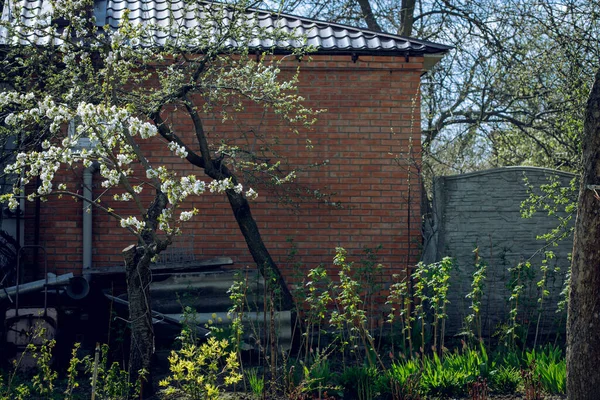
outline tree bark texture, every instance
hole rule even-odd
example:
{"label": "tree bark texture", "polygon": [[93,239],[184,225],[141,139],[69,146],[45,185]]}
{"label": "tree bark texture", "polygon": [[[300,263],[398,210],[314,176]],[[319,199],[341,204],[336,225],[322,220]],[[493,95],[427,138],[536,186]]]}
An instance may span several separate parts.
{"label": "tree bark texture", "polygon": [[400,24],[401,22],[399,34],[406,37],[411,37],[414,21],[414,15],[416,0],[402,0],[401,7]]}
{"label": "tree bark texture", "polygon": [[376,19],[372,8],[369,0],[358,0],[358,3],[366,23],[367,23],[368,29],[378,32],[382,32],[382,30]]}
{"label": "tree bark texture", "polygon": [[[272,258],[262,239],[259,229],[252,215],[250,206],[244,195],[228,189],[227,195],[232,211],[254,261],[265,280],[272,279],[281,287],[281,305],[283,309],[293,309],[294,301],[290,291],[277,265]],[[186,101],[185,106],[194,125],[195,134],[200,150],[200,155],[196,154],[191,148],[185,147],[188,154],[186,158],[190,163],[202,169],[206,175],[213,179],[220,180],[231,178],[234,185],[238,183],[237,178],[234,173],[227,168],[220,159],[212,160],[210,149],[201,118],[191,98],[184,97]],[[166,125],[160,115],[160,109],[149,115],[157,127],[161,136],[170,141],[174,141],[181,145],[183,144]]]}
{"label": "tree bark texture", "polygon": [[265,245],[256,222],[251,213],[250,205],[244,196],[232,190],[228,190],[227,195],[230,205],[241,232],[243,234],[249,250],[262,276],[267,280],[272,280],[270,287],[279,287],[281,291],[281,305],[283,309],[293,309],[294,302],[293,297],[277,265],[271,256]]}
{"label": "tree bark texture", "polygon": [[582,166],[583,170],[578,201],[578,214],[576,219],[571,271],[571,277],[567,326],[567,390],[569,399],[578,400],[590,400],[599,399],[600,393],[600,189],[594,187],[600,184],[600,70],[597,71],[586,109],[582,150]]}
{"label": "tree bark texture", "polygon": [[[250,206],[244,195],[231,189],[226,191],[229,203],[240,230],[244,237],[249,250],[261,274],[265,280],[270,280],[280,287],[281,308],[286,309],[292,309],[294,305],[293,297],[277,265],[272,258],[262,239],[258,226],[252,215]],[[194,165],[203,169],[206,175],[215,180],[231,179],[235,186],[238,182],[237,177],[220,159],[212,160],[210,149],[201,118],[191,98],[186,98],[185,106],[192,121],[200,150],[200,157],[187,147],[187,160]],[[160,134],[168,140],[176,140],[174,136],[166,126],[160,116],[160,110],[150,116],[158,127]]]}
{"label": "tree bark texture", "polygon": [[[129,366],[130,382],[136,385],[142,384],[142,399],[152,394],[152,381],[150,373],[151,361],[154,351],[154,336],[152,323],[149,286],[151,281],[150,256],[145,252],[143,247],[132,245],[123,250],[123,255],[125,260],[127,289],[129,305],[129,317],[131,328],[131,341]],[[146,371],[143,382],[138,382],[140,370]]]}

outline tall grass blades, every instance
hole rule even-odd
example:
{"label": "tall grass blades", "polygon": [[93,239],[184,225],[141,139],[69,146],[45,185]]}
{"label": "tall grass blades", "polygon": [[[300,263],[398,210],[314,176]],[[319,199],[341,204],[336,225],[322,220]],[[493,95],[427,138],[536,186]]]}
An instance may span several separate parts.
{"label": "tall grass blades", "polygon": [[263,396],[265,385],[264,376],[259,376],[257,368],[250,368],[245,371],[246,377],[252,392],[256,399],[261,399]]}
{"label": "tall grass blades", "polygon": [[353,366],[345,369],[340,376],[339,380],[344,392],[344,398],[347,398],[361,400],[371,400],[376,397],[379,391],[378,383],[380,372],[377,368],[368,366]]}
{"label": "tall grass blades", "polygon": [[394,400],[417,400],[421,398],[421,372],[420,363],[414,359],[411,359],[393,363],[385,375],[380,378],[381,386],[384,387],[388,385],[386,392],[391,393]]}
{"label": "tall grass blades", "polygon": [[525,353],[527,365],[535,365],[534,372],[540,383],[544,391],[551,394],[562,394],[566,393],[566,361],[560,348],[552,345],[547,345],[537,350],[534,349]]}
{"label": "tall grass blades", "polygon": [[434,353],[432,358],[424,358],[422,365],[422,379],[421,384],[424,391],[431,395],[446,396],[458,396],[468,394],[469,385],[480,378],[485,379],[489,379],[495,369],[495,362],[491,361],[488,356],[485,348],[482,343],[478,349],[472,349],[465,346],[462,352],[456,351],[446,354],[443,360]]}
{"label": "tall grass blades", "polygon": [[503,365],[496,369],[491,376],[491,383],[490,381],[491,388],[494,392],[502,394],[510,394],[515,393],[522,382],[520,371],[518,368],[508,365]]}
{"label": "tall grass blades", "polygon": [[432,358],[423,358],[421,381],[421,387],[423,391],[432,396],[460,396],[466,394],[467,385],[470,381],[470,375],[461,368],[455,369],[449,366],[447,357],[443,363],[435,352]]}

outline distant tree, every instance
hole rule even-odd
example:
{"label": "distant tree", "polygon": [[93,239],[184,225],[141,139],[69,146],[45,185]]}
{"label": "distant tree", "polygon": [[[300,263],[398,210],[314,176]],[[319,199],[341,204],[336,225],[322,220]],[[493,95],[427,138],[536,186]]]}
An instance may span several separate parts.
{"label": "distant tree", "polygon": [[413,9],[404,1],[370,0],[368,8],[357,0],[291,0],[283,3],[311,16],[364,25],[376,30],[410,33],[417,37],[455,46],[454,55],[444,59],[432,73],[424,77],[422,85],[422,103],[424,158],[435,174],[462,172],[490,166],[525,164],[552,167],[583,172],[580,185],[570,282],[567,329],[567,382],[568,398],[577,400],[596,399],[600,390],[599,358],[600,348],[600,268],[599,264],[600,222],[598,211],[600,200],[600,75],[598,64],[600,57],[600,5],[597,0],[559,0],[555,1],[501,0],[417,0]]}
{"label": "distant tree", "polygon": [[459,0],[406,0],[402,1],[380,0],[290,0],[283,2],[284,10],[300,12],[309,16],[363,26],[371,29],[403,34],[454,46],[454,52],[442,60],[422,81],[422,126],[425,173],[436,175],[469,171],[490,167],[521,164],[551,167],[574,171],[578,168],[582,128],[582,114],[600,50],[597,38],[600,32],[597,0],[559,0],[555,2],[534,2],[527,0],[485,0],[481,1]]}
{"label": "distant tree", "polygon": [[[3,134],[18,138],[21,148],[5,171],[16,178],[14,191],[0,198],[15,209],[20,198],[45,200],[52,196],[64,196],[86,201],[68,175],[97,164],[104,193],[92,199],[91,205],[113,217],[119,225],[132,234],[133,244],[124,249],[131,329],[130,375],[135,380],[141,370],[149,371],[154,344],[150,307],[150,261],[168,247],[186,221],[198,216],[198,210],[186,207],[186,199],[209,191],[225,193],[254,261],[265,277],[280,287],[284,306],[290,306],[292,299],[280,272],[263,243],[248,202],[258,195],[251,187],[244,187],[243,178],[259,175],[263,181],[281,184],[293,179],[294,171],[281,172],[280,163],[269,145],[273,139],[257,128],[252,140],[263,145],[243,147],[213,138],[205,129],[204,118],[232,120],[249,105],[257,106],[278,116],[286,129],[295,130],[312,125],[315,112],[303,106],[296,89],[297,75],[281,78],[279,66],[282,57],[270,59],[250,54],[257,39],[293,45],[289,52],[302,51],[302,40],[276,29],[261,29],[249,21],[248,0],[227,5],[198,1],[181,2],[183,15],[194,15],[195,26],[189,28],[174,16],[168,22],[134,24],[125,11],[118,26],[97,27],[92,10],[93,0],[50,0],[39,15],[23,9],[20,2],[8,2],[11,18],[1,23],[0,82],[11,82],[0,92],[0,118]],[[180,176],[153,156],[148,143],[163,145],[198,171],[198,175]],[[165,117],[165,111],[173,109],[185,110],[193,132],[177,130]],[[40,186],[31,190],[29,185],[39,178]]]}

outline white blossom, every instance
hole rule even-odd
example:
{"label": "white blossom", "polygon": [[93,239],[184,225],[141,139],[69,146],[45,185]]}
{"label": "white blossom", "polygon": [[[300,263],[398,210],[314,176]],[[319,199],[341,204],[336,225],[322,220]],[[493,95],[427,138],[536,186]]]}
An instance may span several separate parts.
{"label": "white blossom", "polygon": [[139,221],[135,216],[131,216],[125,219],[121,219],[120,223],[121,227],[126,228],[131,228],[137,231],[139,231],[143,229],[145,225],[145,221]]}
{"label": "white blossom", "polygon": [[158,171],[151,168],[146,170],[146,175],[148,179],[152,179],[158,177],[159,175]]}
{"label": "white blossom", "polygon": [[118,154],[116,158],[117,158],[118,165],[121,167],[121,166],[130,164],[133,160],[133,158],[131,155],[127,154]]}
{"label": "white blossom", "polygon": [[180,215],[180,220],[186,222],[184,221],[189,221],[194,215],[195,214],[194,211],[182,211]]}
{"label": "white blossom", "polygon": [[9,113],[4,119],[4,123],[9,126],[15,126],[17,121],[17,118],[15,114],[13,113]]}
{"label": "white blossom", "polygon": [[251,188],[245,193],[245,196],[249,199],[254,200],[258,197],[258,193]]}
{"label": "white blossom", "polygon": [[9,202],[8,200],[8,205],[9,209],[13,211],[17,208],[19,204],[17,200],[13,197],[10,197]]}
{"label": "white blossom", "polygon": [[159,225],[159,229],[167,233],[171,233],[172,229],[171,230],[169,222],[172,218],[173,212],[172,208],[167,208],[162,210],[161,214],[158,218]]}
{"label": "white blossom", "polygon": [[128,121],[129,129],[131,135],[135,136],[139,134],[142,139],[147,139],[156,135],[158,132],[157,128],[152,124],[147,122],[143,122],[138,118],[134,117],[130,117]]}
{"label": "white blossom", "polygon": [[111,169],[105,164],[100,164],[100,175],[106,179],[106,180],[101,183],[101,187],[107,188],[112,187],[118,185],[121,179],[121,174],[115,169]]}
{"label": "white blossom", "polygon": [[125,201],[123,202],[129,201],[133,199],[133,197],[130,193],[126,192],[119,195],[120,194],[115,194],[112,198],[116,201]]}
{"label": "white blossom", "polygon": [[185,147],[181,146],[177,143],[173,141],[168,143],[168,147],[173,153],[174,151],[176,155],[183,159],[187,157],[188,153],[185,149]]}
{"label": "white blossom", "polygon": [[225,178],[227,179],[219,180],[214,180],[209,184],[209,188],[211,193],[222,193],[229,189],[233,189],[233,186],[231,178]]}
{"label": "white blossom", "polygon": [[194,184],[193,188],[193,192],[195,195],[199,195],[204,193],[206,188],[205,182],[203,181],[196,181]]}
{"label": "white blossom", "polygon": [[[50,131],[52,139],[43,141],[39,150],[17,154],[13,163],[5,171],[19,178],[12,197],[5,197],[12,209],[19,205],[15,195],[22,196],[19,187],[40,178],[40,186],[26,197],[30,200],[50,195],[56,186],[60,191],[77,190],[79,185],[66,184],[61,175],[71,164],[76,172],[98,163],[102,187],[109,189],[115,201],[130,201],[143,192],[145,186],[163,191],[169,202],[158,218],[158,228],[168,234],[178,233],[181,225],[197,214],[198,210],[181,211],[180,207],[188,207],[186,200],[190,196],[202,195],[208,189],[215,194],[231,191],[254,200],[258,194],[230,178],[205,182],[193,175],[179,176],[171,167],[161,166],[144,167],[146,176],[152,183],[143,178],[143,173],[134,175],[133,169],[147,164],[138,159],[136,152],[148,150],[140,141],[158,135],[158,127],[143,117],[136,105],[126,106],[107,105],[97,91],[110,86],[109,74],[123,78],[123,82],[139,79],[141,88],[145,87],[145,83],[156,78],[151,72],[145,78],[143,65],[149,61],[172,60],[174,55],[166,52],[156,55],[156,47],[151,47],[153,39],[139,35],[143,28],[125,24],[119,28],[102,33],[102,39],[82,47],[80,40],[72,41],[72,37],[82,37],[87,26],[84,18],[72,10],[72,6],[78,9],[91,0],[70,0],[66,1],[52,1],[71,23],[69,29],[56,33],[51,25],[35,27],[40,35],[54,36],[57,52],[63,55],[61,61],[65,64],[63,88],[57,96],[9,91],[0,93],[0,108],[4,113],[2,122],[10,127],[22,127],[42,126]],[[293,88],[275,84],[279,69],[258,63],[234,62],[211,80],[209,100],[227,101],[232,100],[218,88],[239,86],[242,94],[256,100],[263,96],[261,88],[266,84],[267,96],[275,98],[279,91]],[[165,72],[156,86],[168,92],[187,84],[186,69],[165,61]],[[81,84],[82,71],[91,66],[90,53],[104,54],[104,64],[97,68],[99,80],[87,87]],[[146,228],[144,219],[126,215],[118,221],[122,227],[138,232]],[[190,35],[190,43],[204,48],[213,38],[204,38],[194,29],[181,34]],[[169,142],[168,149],[178,157],[185,159],[188,155],[185,146],[177,142]],[[220,156],[234,158],[239,151],[238,147],[222,145],[219,149]],[[162,96],[142,95],[141,101],[148,101],[150,106]],[[232,110],[242,109],[243,104],[233,99]],[[66,134],[66,125],[72,122],[75,129]],[[98,99],[101,105],[80,99]],[[284,107],[275,105],[275,112],[282,112]],[[83,139],[89,141],[89,146],[81,146]],[[130,191],[122,189],[125,182]],[[108,191],[103,191],[102,195],[109,196]],[[109,48],[104,47],[108,40]]]}

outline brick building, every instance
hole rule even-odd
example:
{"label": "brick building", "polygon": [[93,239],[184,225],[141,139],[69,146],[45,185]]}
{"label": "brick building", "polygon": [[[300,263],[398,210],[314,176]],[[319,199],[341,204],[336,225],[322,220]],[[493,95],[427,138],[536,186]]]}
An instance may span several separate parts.
{"label": "brick building", "polygon": [[[329,194],[319,199],[307,197],[291,209],[277,202],[276,195],[258,187],[259,197],[252,204],[252,212],[268,248],[290,283],[296,279],[293,264],[299,264],[308,269],[322,263],[330,265],[337,245],[346,248],[351,255],[359,255],[364,249],[381,246],[378,259],[386,268],[383,272],[384,279],[418,261],[421,244],[420,184],[417,170],[420,163],[420,78],[450,49],[443,45],[289,15],[249,9],[249,14],[263,26],[285,26],[307,36],[308,44],[317,47],[310,60],[288,57],[281,69],[293,74],[300,65],[299,91],[311,108],[328,110],[320,115],[314,128],[294,135],[281,128],[270,115],[258,120],[250,107],[242,119],[248,130],[259,124],[274,135],[280,135],[276,149],[300,171],[294,187],[303,192]],[[123,265],[121,250],[136,240],[113,219],[95,210],[91,216],[91,227],[86,227],[82,204],[65,199],[51,199],[37,208],[34,203],[26,203],[21,223],[21,243],[43,245],[47,251],[50,270],[85,274],[87,270]],[[208,193],[195,199],[190,206],[200,210],[200,214],[172,246],[165,257],[201,260],[214,257],[230,257],[236,266],[251,265],[252,260],[224,195]],[[126,8],[133,23],[177,21],[176,1],[106,0],[96,2],[97,25],[117,27]],[[188,164],[172,156],[165,147],[157,145],[153,156],[182,173],[193,173]],[[240,127],[221,123],[207,115],[205,126],[214,136],[231,137]],[[171,109],[164,115],[174,127],[192,134],[192,126],[186,114]],[[75,183],[90,179],[93,198],[103,193],[97,173],[87,177],[80,171],[71,177]],[[3,226],[14,231],[14,217],[4,217]],[[86,229],[91,230],[91,247],[84,239]],[[285,49],[276,49],[274,57],[285,57]],[[39,10],[38,2],[31,1],[33,14]],[[287,258],[293,246],[295,250],[294,261]],[[306,138],[311,140],[312,150],[307,149]],[[314,169],[310,166],[321,163],[325,164]],[[162,19],[169,10],[171,17]]]}

